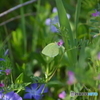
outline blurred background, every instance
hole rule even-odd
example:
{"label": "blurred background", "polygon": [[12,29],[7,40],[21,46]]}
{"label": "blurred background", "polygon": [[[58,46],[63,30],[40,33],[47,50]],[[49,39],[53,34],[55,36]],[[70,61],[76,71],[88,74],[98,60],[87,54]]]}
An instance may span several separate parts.
{"label": "blurred background", "polygon": [[[11,12],[1,17],[0,18],[0,50],[3,49],[4,51],[8,49],[9,49],[9,57],[10,57],[13,69],[14,77],[16,78],[20,73],[24,72],[26,76],[25,77],[31,76],[32,75],[39,76],[43,76],[43,71],[41,71],[43,66],[45,66],[46,62],[46,60],[42,54],[41,53],[42,49],[48,44],[52,42],[59,41],[60,37],[56,32],[52,32],[50,29],[50,28],[46,23],[46,19],[51,18],[53,18],[56,14],[53,13],[53,8],[56,7],[56,4],[54,0],[36,0],[36,1]],[[91,16],[91,15],[98,6],[97,3],[98,0],[82,0],[81,8],[81,12],[79,16],[78,31],[77,31],[79,35],[79,39],[86,37],[87,37],[88,40],[90,38],[89,34],[90,35],[89,25],[88,21]],[[60,67],[55,75],[52,80],[55,80],[49,84],[51,87],[51,93],[48,95],[52,96],[52,92],[54,99],[48,96],[48,100],[56,100],[58,93],[59,93],[63,90],[65,90],[64,88],[68,89],[65,84],[67,83],[65,82],[67,78],[65,69],[66,63],[66,59],[65,57],[61,63],[60,62]],[[62,0],[67,13],[69,14],[70,18],[69,17],[70,24],[74,32],[75,27],[74,23],[75,17],[75,11],[77,3],[77,0]],[[7,10],[25,2],[30,1],[28,0],[0,0],[0,14],[1,14]],[[61,56],[57,56],[59,57],[55,58],[55,64],[59,64],[59,60]],[[56,88],[58,90],[55,92]],[[27,82],[28,80],[29,79],[25,80]],[[62,78],[63,76],[63,80]]]}

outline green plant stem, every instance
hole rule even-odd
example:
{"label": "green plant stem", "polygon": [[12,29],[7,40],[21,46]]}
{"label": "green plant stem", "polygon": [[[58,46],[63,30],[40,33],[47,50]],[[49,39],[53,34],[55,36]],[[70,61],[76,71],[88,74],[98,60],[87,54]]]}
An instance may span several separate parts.
{"label": "green plant stem", "polygon": [[13,80],[12,73],[11,74],[11,82],[13,85]]}
{"label": "green plant stem", "polygon": [[[21,19],[21,23],[22,31],[24,39],[23,38],[24,48],[24,54],[26,54],[27,48],[27,38],[25,26],[25,22],[24,9],[22,6],[20,9]],[[20,3],[23,3],[23,0],[20,0]]]}
{"label": "green plant stem", "polygon": [[79,17],[81,6],[81,1],[83,0],[78,0],[76,8],[75,17],[75,25],[76,35],[76,39],[78,37],[77,30],[78,25]]}
{"label": "green plant stem", "polygon": [[[32,38],[33,36],[32,43],[32,51],[35,51],[36,50],[37,42],[39,34],[39,27],[37,23],[35,22],[34,26],[34,32]],[[38,0],[37,5],[37,13],[36,11],[37,15],[35,19],[35,21],[36,21],[38,22],[39,16],[38,17],[40,10],[40,6],[41,0]]]}

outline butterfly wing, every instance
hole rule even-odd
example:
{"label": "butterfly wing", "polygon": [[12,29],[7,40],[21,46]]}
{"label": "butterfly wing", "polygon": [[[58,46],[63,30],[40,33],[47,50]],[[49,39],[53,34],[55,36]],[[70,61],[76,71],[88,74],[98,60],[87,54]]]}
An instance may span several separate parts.
{"label": "butterfly wing", "polygon": [[42,55],[43,54],[50,57],[54,57],[58,55],[59,53],[59,48],[57,44],[58,43],[52,43],[48,44],[42,51]]}

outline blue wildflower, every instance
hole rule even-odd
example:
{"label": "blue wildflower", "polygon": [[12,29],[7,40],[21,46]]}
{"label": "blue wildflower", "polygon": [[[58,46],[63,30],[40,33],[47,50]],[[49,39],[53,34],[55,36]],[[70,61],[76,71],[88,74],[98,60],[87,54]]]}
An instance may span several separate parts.
{"label": "blue wildflower", "polygon": [[48,88],[44,86],[46,85],[45,84],[39,85],[38,83],[34,83],[33,85],[32,83],[30,87],[26,87],[25,91],[27,92],[24,96],[25,99],[33,99],[34,97],[35,100],[39,100],[43,97],[43,93],[47,93],[48,92]]}
{"label": "blue wildflower", "polygon": [[51,19],[50,28],[52,32],[58,32],[58,29],[54,26],[57,25],[60,27],[59,20],[58,16],[55,16],[55,17]]}
{"label": "blue wildflower", "polygon": [[0,58],[0,61],[6,61],[2,58]]}
{"label": "blue wildflower", "polygon": [[56,25],[60,26],[59,23],[59,21],[58,16],[55,16],[55,17],[51,19],[49,18],[47,18],[45,22],[46,24],[46,25],[50,26],[50,30],[53,32],[58,32],[58,29],[54,26]]}
{"label": "blue wildflower", "polygon": [[46,25],[50,25],[51,19],[49,18],[47,18],[45,22]]}
{"label": "blue wildflower", "polygon": [[[50,26],[50,29],[51,31],[56,33],[57,31],[58,33],[58,29],[54,26],[57,25],[59,28],[60,26],[59,19],[57,14],[57,8],[55,6],[52,11],[54,13],[56,13],[56,15],[52,18],[47,18],[45,22],[46,25]],[[70,16],[69,14],[68,14],[65,15],[68,17],[69,20]]]}
{"label": "blue wildflower", "polygon": [[50,26],[51,33],[52,32],[58,32],[58,30],[54,25],[54,24],[58,24],[58,20],[57,22],[56,17],[52,18],[54,19],[47,18],[45,22],[46,24],[46,25]]}
{"label": "blue wildflower", "polygon": [[57,13],[57,8],[55,6],[52,11],[53,13]]}
{"label": "blue wildflower", "polygon": [[13,91],[10,92],[5,94],[2,92],[0,92],[0,100],[22,100],[22,99],[18,94],[13,92]]}

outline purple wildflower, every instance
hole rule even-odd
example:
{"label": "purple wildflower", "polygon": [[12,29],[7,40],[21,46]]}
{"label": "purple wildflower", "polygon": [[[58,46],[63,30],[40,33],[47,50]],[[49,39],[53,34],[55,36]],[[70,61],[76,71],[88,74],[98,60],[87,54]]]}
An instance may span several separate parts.
{"label": "purple wildflower", "polygon": [[2,83],[0,83],[0,87],[4,87],[5,85]]}
{"label": "purple wildflower", "polygon": [[38,83],[34,83],[33,85],[32,83],[30,87],[26,87],[25,91],[27,92],[24,96],[25,99],[33,99],[34,97],[35,100],[39,100],[43,97],[43,93],[47,93],[48,92],[48,88],[44,86],[46,85],[45,84],[39,85]]}
{"label": "purple wildflower", "polygon": [[63,91],[58,95],[59,98],[64,99],[66,97],[66,93],[67,92]]}
{"label": "purple wildflower", "polygon": [[100,15],[100,12],[99,11],[94,11],[96,12],[91,14],[93,15],[91,16],[96,17]]}
{"label": "purple wildflower", "polygon": [[11,73],[11,69],[6,69],[5,71],[6,75],[9,75]]}
{"label": "purple wildflower", "polygon": [[72,71],[68,71],[68,79],[67,84],[71,85],[75,83],[76,83],[76,79],[74,73]]}
{"label": "purple wildflower", "polygon": [[22,98],[16,93],[14,93],[13,91],[5,94],[2,92],[0,92],[0,100],[22,100]]}
{"label": "purple wildflower", "polygon": [[59,45],[57,46],[62,46],[64,42],[62,41],[64,40],[60,40],[57,44]]}

